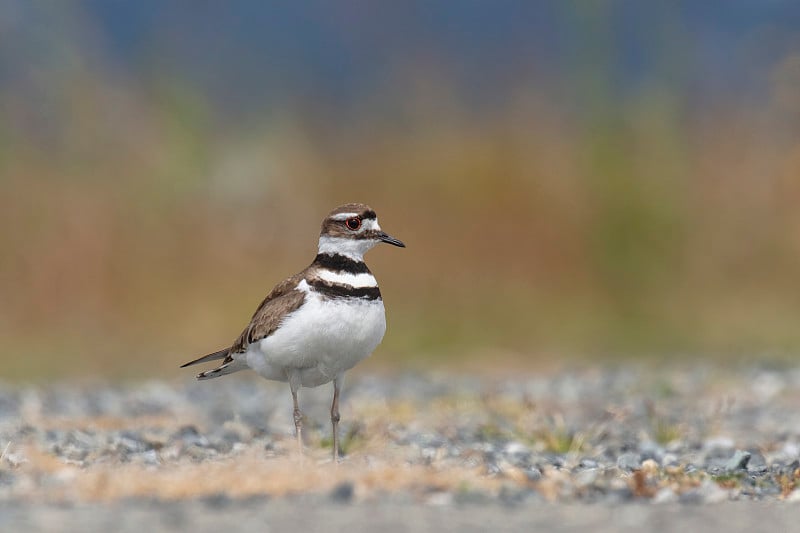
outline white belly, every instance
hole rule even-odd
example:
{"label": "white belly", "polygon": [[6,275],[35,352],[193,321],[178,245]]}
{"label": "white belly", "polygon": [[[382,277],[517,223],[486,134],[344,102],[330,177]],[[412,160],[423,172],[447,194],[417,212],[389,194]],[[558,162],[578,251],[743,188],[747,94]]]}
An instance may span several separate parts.
{"label": "white belly", "polygon": [[331,381],[338,375],[346,371],[371,354],[383,338],[386,327],[383,300],[349,299],[324,299],[314,292],[309,292],[301,308],[287,316],[280,328],[270,336],[249,346],[245,355],[247,364],[266,379],[286,381],[293,374],[303,387],[315,387]]}

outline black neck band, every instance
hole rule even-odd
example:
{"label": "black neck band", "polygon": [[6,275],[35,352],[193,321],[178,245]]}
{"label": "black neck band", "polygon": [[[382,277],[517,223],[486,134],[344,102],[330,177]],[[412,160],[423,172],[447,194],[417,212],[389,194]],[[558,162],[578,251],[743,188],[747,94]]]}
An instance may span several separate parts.
{"label": "black neck band", "polygon": [[349,285],[337,284],[332,283],[322,280],[313,280],[308,284],[316,291],[330,298],[364,298],[370,300],[376,300],[381,298],[381,294],[378,287],[353,287]]}
{"label": "black neck band", "polygon": [[343,255],[337,254],[318,254],[315,258],[313,263],[322,268],[328,270],[353,274],[358,274],[371,273],[363,261],[357,261]]}

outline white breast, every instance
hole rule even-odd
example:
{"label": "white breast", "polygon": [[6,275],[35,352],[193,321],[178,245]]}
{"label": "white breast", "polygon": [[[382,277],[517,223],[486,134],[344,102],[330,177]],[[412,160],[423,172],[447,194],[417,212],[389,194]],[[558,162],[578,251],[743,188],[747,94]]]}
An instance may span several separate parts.
{"label": "white breast", "polygon": [[301,384],[306,387],[313,387],[329,382],[371,354],[383,338],[386,327],[384,306],[382,300],[325,298],[312,291],[308,291],[303,305],[284,320],[280,328],[270,336],[250,346],[246,355],[247,364],[265,378],[286,381],[290,373],[299,373]]}

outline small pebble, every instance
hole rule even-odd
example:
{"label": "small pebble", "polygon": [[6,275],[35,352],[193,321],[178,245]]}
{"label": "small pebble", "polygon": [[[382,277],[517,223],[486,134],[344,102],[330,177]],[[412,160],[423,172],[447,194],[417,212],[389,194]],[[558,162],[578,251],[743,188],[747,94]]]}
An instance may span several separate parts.
{"label": "small pebble", "polygon": [[724,464],[724,469],[729,472],[746,469],[749,461],[751,457],[751,453],[747,451],[741,450],[737,450],[733,456]]}
{"label": "small pebble", "polygon": [[354,485],[349,482],[344,482],[339,484],[330,492],[330,499],[335,502],[343,504],[350,503],[353,499],[355,491]]}
{"label": "small pebble", "polygon": [[631,471],[637,469],[641,466],[642,460],[641,456],[637,453],[628,452],[619,456],[617,460],[617,467],[622,470]]}

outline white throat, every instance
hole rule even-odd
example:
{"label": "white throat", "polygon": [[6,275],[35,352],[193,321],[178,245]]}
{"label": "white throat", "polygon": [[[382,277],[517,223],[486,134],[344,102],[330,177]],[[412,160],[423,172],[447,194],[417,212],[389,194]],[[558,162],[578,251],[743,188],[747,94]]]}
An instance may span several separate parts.
{"label": "white throat", "polygon": [[325,235],[321,235],[319,239],[318,250],[318,254],[339,254],[359,262],[363,261],[364,254],[377,244],[377,241],[366,239],[353,239],[337,237],[332,237]]}

